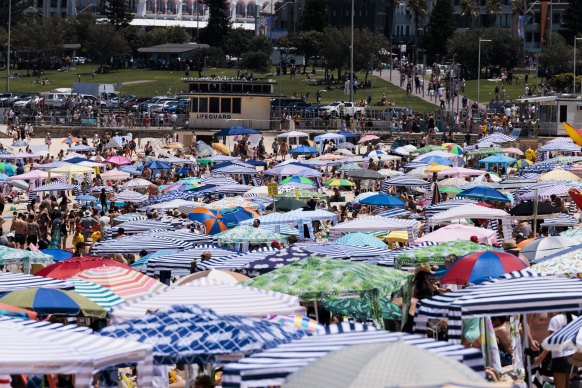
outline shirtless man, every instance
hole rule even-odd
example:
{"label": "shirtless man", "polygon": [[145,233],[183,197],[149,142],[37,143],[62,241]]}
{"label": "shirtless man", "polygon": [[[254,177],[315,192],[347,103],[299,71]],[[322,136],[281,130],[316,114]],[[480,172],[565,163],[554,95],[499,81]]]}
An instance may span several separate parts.
{"label": "shirtless man", "polygon": [[18,248],[23,249],[25,248],[27,234],[28,230],[28,226],[24,216],[22,213],[18,213],[18,218],[14,221],[12,226],[14,230],[15,236],[14,238]]}

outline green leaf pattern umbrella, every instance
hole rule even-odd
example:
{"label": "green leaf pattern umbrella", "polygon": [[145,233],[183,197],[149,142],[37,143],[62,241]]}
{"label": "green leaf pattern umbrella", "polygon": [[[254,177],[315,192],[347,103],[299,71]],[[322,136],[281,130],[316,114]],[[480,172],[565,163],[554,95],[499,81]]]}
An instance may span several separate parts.
{"label": "green leaf pattern umbrella", "polygon": [[407,267],[411,266],[415,267],[423,263],[427,263],[431,265],[443,265],[447,256],[452,255],[459,257],[461,257],[471,253],[485,251],[501,251],[501,249],[495,248],[487,245],[479,244],[468,241],[453,241],[433,246],[428,246],[414,250],[410,250],[399,255],[395,259],[394,267],[398,269],[403,267]]}
{"label": "green leaf pattern umbrella", "polygon": [[[324,299],[321,301],[323,306],[333,313],[358,319],[367,319],[374,318],[371,316],[372,308],[372,301],[368,298],[345,298],[341,299]],[[382,319],[387,319],[398,320],[402,318],[402,308],[394,304],[388,299],[382,296],[379,301]]]}
{"label": "green leaf pattern umbrella", "polygon": [[250,286],[284,293],[297,296],[306,301],[314,301],[322,299],[342,299],[345,294],[350,294],[350,297],[357,297],[370,300],[371,304],[370,314],[376,322],[380,323],[381,312],[379,302],[379,297],[386,297],[404,288],[405,295],[409,291],[412,274],[369,264],[348,261],[327,259],[316,257],[312,257],[294,262],[286,266],[255,278],[245,283]]}
{"label": "green leaf pattern umbrella", "polygon": [[31,251],[0,246],[0,265],[23,265],[23,273],[30,273],[30,268],[31,264],[39,264],[46,266],[54,263],[52,256],[43,253]]}
{"label": "green leaf pattern umbrella", "polygon": [[472,156],[470,157],[477,156],[482,156],[491,155],[495,154],[502,153],[502,149],[498,147],[485,147],[487,148],[482,148],[475,150],[467,152],[467,156]]}
{"label": "green leaf pattern umbrella", "polygon": [[272,243],[273,241],[286,242],[287,240],[287,236],[266,229],[258,228],[251,226],[243,226],[241,225],[229,230],[219,233],[214,236],[217,240],[219,245],[222,245],[234,243],[244,243],[257,244]]}

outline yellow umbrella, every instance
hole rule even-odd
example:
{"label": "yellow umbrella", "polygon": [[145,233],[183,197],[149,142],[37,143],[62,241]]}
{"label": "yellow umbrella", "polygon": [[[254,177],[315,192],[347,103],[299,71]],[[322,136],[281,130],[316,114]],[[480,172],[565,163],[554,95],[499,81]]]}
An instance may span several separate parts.
{"label": "yellow umbrella", "polygon": [[89,167],[81,166],[74,164],[70,164],[68,165],[64,165],[50,170],[51,172],[62,173],[72,174],[73,173],[81,173],[94,172],[94,169]]}
{"label": "yellow umbrella", "polygon": [[550,181],[574,181],[578,182],[582,181],[578,176],[568,171],[567,171],[560,167],[559,167],[547,173],[541,175],[538,179],[539,182]]}
{"label": "yellow umbrella", "polygon": [[230,155],[230,152],[227,146],[221,143],[212,143],[212,148],[216,151],[224,155]]}
{"label": "yellow umbrella", "polygon": [[409,236],[407,231],[391,231],[387,233],[387,234],[377,237],[386,242],[401,242],[405,243],[409,241]]}
{"label": "yellow umbrella", "polygon": [[169,143],[165,145],[164,144],[164,148],[175,149],[179,148],[183,148],[184,146],[182,143],[178,142],[171,142],[173,143]]}
{"label": "yellow umbrella", "polygon": [[432,165],[425,169],[424,172],[427,173],[437,173],[441,171],[446,170],[451,168],[451,166],[442,165],[438,164],[432,164]]}

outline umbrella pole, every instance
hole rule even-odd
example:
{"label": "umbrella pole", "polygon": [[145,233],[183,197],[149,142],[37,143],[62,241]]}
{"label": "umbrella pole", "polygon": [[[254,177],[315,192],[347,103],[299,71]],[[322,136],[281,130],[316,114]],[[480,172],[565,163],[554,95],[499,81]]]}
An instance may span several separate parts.
{"label": "umbrella pole", "polygon": [[539,202],[538,193],[538,189],[537,187],[535,191],[534,204],[534,211],[533,228],[534,238],[536,235],[537,228],[538,208]]}
{"label": "umbrella pole", "polygon": [[313,303],[313,308],[314,306],[316,320],[319,322],[319,316],[318,309],[317,300],[314,300]]}
{"label": "umbrella pole", "polygon": [[[531,359],[529,355],[525,354],[526,371],[527,373],[526,380],[527,378],[526,385],[529,387],[533,385],[531,385],[532,377],[532,370]],[[529,345],[529,339],[528,332],[529,332],[527,320],[527,314],[523,316],[523,321],[522,326],[523,324],[524,342],[524,354],[526,349],[528,349]]]}

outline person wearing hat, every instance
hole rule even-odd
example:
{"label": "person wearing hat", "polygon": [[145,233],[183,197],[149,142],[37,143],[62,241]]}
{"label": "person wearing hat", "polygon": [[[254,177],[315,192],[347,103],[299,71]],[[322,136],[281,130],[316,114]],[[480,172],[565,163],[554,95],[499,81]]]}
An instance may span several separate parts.
{"label": "person wearing hat", "polygon": [[94,223],[94,219],[93,219],[91,211],[87,210],[86,209],[83,213],[83,217],[81,218],[80,223],[83,228],[83,233],[85,240],[89,237],[90,231]]}
{"label": "person wearing hat", "polygon": [[212,257],[212,255],[210,251],[204,251],[201,255],[201,261],[207,261],[211,259]]}
{"label": "person wearing hat", "polygon": [[529,260],[522,254],[521,253],[521,249],[519,248],[514,240],[511,241],[503,243],[502,247],[505,252],[513,255],[517,257],[521,260],[529,267],[530,265]]}
{"label": "person wearing hat", "polygon": [[412,296],[407,318],[406,323],[403,328],[403,331],[412,333],[414,317],[416,310],[416,304],[420,300],[434,296],[436,289],[435,285],[429,280],[430,275],[434,274],[434,273],[428,263],[421,263],[415,270],[415,274],[412,281]]}

